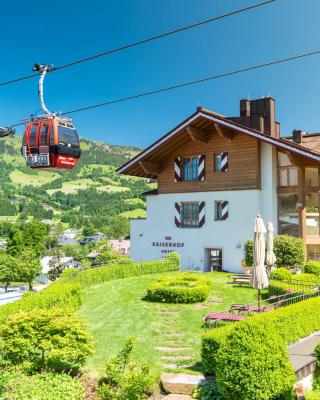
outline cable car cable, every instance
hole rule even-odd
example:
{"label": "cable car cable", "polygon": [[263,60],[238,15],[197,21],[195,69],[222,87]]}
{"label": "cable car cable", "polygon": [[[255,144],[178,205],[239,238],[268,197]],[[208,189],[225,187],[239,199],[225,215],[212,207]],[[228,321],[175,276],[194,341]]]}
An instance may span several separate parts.
{"label": "cable car cable", "polygon": [[[158,89],[133,95],[96,104],[68,111],[61,113],[61,115],[67,115],[75,113],[117,103],[129,101],[134,99],[139,98],[180,88],[194,85],[205,82],[214,80],[243,73],[284,63],[297,60],[316,55],[320,55],[320,49],[310,52],[304,53],[294,56],[284,58],[252,66],[247,67],[240,69],[211,76],[196,80],[186,82]],[[24,125],[24,122],[11,125],[9,127],[14,127]]]}
{"label": "cable car cable", "polygon": [[[109,50],[81,59],[52,68],[50,72],[56,71],[86,62],[118,52],[134,47],[142,45],[147,43],[153,41],[176,34],[187,30],[192,29],[235,15],[252,10],[257,8],[269,4],[278,0],[267,0],[260,3],[257,3],[250,6],[239,9],[205,20],[179,28],[157,35],[135,42],[125,45]],[[36,77],[40,74],[31,74],[33,75],[28,75],[14,79],[8,81],[0,82],[0,86],[3,86]]]}

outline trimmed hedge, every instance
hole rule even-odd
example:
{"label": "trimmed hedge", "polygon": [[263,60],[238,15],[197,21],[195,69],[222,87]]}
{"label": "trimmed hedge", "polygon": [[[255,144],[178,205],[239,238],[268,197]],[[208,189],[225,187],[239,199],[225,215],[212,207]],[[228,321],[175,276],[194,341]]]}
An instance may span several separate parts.
{"label": "trimmed hedge", "polygon": [[269,312],[256,315],[235,324],[231,324],[211,330],[204,334],[202,340],[202,360],[206,373],[211,374],[215,372],[210,361],[213,357],[211,353],[216,352],[219,347],[221,342],[225,340],[225,336],[237,326],[241,326],[252,323],[256,321],[265,326],[272,325],[274,330],[282,337],[287,345],[288,345],[320,329],[320,297],[310,299]]}
{"label": "trimmed hedge", "polygon": [[52,283],[44,289],[38,292],[27,292],[17,301],[6,305],[0,306],[0,322],[9,316],[20,311],[29,311],[37,308],[48,309],[57,306],[72,308],[74,311],[79,308],[82,302],[83,294],[83,288],[111,280],[154,273],[175,271],[179,268],[175,262],[168,260],[161,260],[152,262],[140,263],[130,263],[126,265],[114,265],[106,267],[93,268],[88,270],[82,271],[74,269],[69,269],[64,272],[59,280]]}
{"label": "trimmed hedge", "polygon": [[237,325],[231,330],[227,336],[227,340],[223,341],[217,353],[217,360],[216,379],[224,400],[246,400],[250,399],[260,400],[281,399],[291,399],[293,385],[295,381],[295,375],[289,360],[289,355],[283,340],[274,330],[273,325],[263,325],[256,321],[241,326]]}
{"label": "trimmed hedge", "polygon": [[137,276],[165,272],[175,271],[179,270],[179,267],[175,261],[169,260],[158,260],[160,261],[155,261],[139,263],[133,263],[100,267],[81,271],[74,269],[67,270],[62,274],[61,281],[67,283],[77,283],[84,287],[91,286],[108,281],[113,280]]}
{"label": "trimmed hedge", "polygon": [[[260,352],[259,348],[267,340],[273,340],[273,349],[276,359],[276,364],[281,371],[277,371],[280,377],[284,370],[290,383],[292,378],[287,365],[287,356],[285,356],[281,365],[278,358],[278,354],[287,354],[286,346],[320,329],[320,297],[310,299],[266,313],[256,315],[237,323],[214,329],[204,334],[202,340],[202,361],[205,373],[218,375],[220,387],[226,399],[265,399],[261,396],[259,380],[275,379],[272,367],[264,369],[266,353]],[[250,391],[250,397],[245,397],[246,393],[244,391],[244,397],[233,397],[231,387],[237,387],[240,375],[244,381],[248,380],[256,382],[256,396]],[[235,367],[237,358],[241,357],[241,361],[235,374],[229,373],[223,353],[228,353],[229,361]],[[282,352],[276,345],[277,340],[282,345]],[[238,353],[233,353],[236,360],[232,361],[232,354],[236,349]],[[256,366],[251,369],[252,361]],[[222,375],[223,371],[226,375],[224,380]],[[259,375],[263,370],[264,376]],[[275,340],[271,339],[273,333]],[[250,350],[246,349],[250,344]],[[255,336],[254,330],[258,332]],[[250,358],[252,354],[256,356]]]}
{"label": "trimmed hedge", "polygon": [[35,308],[48,309],[56,306],[67,307],[75,310],[81,306],[83,294],[81,286],[77,283],[64,283],[57,281],[48,286],[48,287],[38,292],[26,292],[18,301],[1,306],[0,307],[0,322],[7,318],[7,317],[20,311],[30,311]]}
{"label": "trimmed hedge", "polygon": [[304,272],[306,273],[313,274],[319,277],[320,277],[320,263],[316,261],[308,261],[304,266]]}
{"label": "trimmed hedge", "polygon": [[320,277],[310,273],[292,274],[289,271],[282,268],[280,268],[272,272],[270,282],[269,280],[268,294],[269,296],[274,295],[278,295],[285,294],[289,290],[294,291],[292,292],[310,293],[314,292],[314,288],[319,287],[320,283]]}
{"label": "trimmed hedge", "polygon": [[205,301],[209,295],[212,285],[212,281],[196,273],[183,273],[178,276],[175,275],[164,277],[150,284],[147,289],[147,298],[152,301],[172,303],[195,303]]}

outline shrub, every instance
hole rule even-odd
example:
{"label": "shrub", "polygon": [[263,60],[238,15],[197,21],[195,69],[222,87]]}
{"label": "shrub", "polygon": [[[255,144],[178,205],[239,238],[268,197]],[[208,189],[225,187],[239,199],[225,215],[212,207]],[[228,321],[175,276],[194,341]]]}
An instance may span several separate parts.
{"label": "shrub", "polygon": [[196,388],[193,393],[192,398],[202,400],[223,400],[219,387],[216,382],[215,380],[211,379],[210,380],[206,380],[203,384],[197,387]]}
{"label": "shrub", "polygon": [[320,400],[320,390],[315,390],[311,391],[307,391],[305,394],[305,400]]}
{"label": "shrub", "polygon": [[245,265],[249,267],[254,265],[253,256],[253,240],[250,239],[246,241],[245,246]]}
{"label": "shrub", "polygon": [[295,378],[293,370],[290,364],[289,357],[284,341],[275,331],[271,325],[263,325],[258,321],[251,319],[249,323],[235,326],[227,335],[227,340],[222,342],[217,354],[216,376],[218,385],[225,400],[244,400],[253,399],[258,400],[281,399],[290,399]]}
{"label": "shrub", "polygon": [[175,263],[178,268],[180,268],[181,257],[179,253],[177,252],[170,252],[167,256],[166,258],[167,260],[172,262]]}
{"label": "shrub", "polygon": [[277,259],[276,263],[278,267],[284,267],[295,266],[302,267],[304,262],[304,245],[302,239],[293,237],[288,235],[279,235],[275,237],[274,244],[274,251]]}
{"label": "shrub", "polygon": [[320,276],[320,263],[316,261],[308,261],[304,266],[304,272],[306,273],[313,274],[319,276]]}
{"label": "shrub", "polygon": [[178,274],[160,278],[157,281],[150,284],[147,289],[147,298],[152,301],[172,303],[194,303],[206,300],[211,290],[212,281],[196,273],[180,273],[178,276]]}
{"label": "shrub", "polygon": [[275,268],[277,269],[273,270],[270,276],[271,279],[274,279],[282,281],[283,280],[290,280],[291,276],[292,278],[292,273],[286,268]]}
{"label": "shrub", "polygon": [[83,400],[85,392],[83,385],[80,381],[65,374],[55,374],[50,372],[33,375],[26,375],[19,371],[7,371],[0,374],[0,391],[1,399],[24,400],[34,400],[38,399],[45,400]]}
{"label": "shrub", "polygon": [[[320,395],[320,344],[318,344],[315,349],[315,351],[314,351],[317,356],[316,368],[314,373],[313,382],[313,388],[317,390],[318,392],[319,397]],[[320,400],[320,397],[319,398]]]}
{"label": "shrub", "polygon": [[71,310],[64,308],[53,308],[49,310],[35,309],[33,311],[16,313],[8,318],[0,326],[0,361],[3,366],[21,366],[27,370],[32,371],[43,369],[48,369],[59,371],[66,371],[75,370],[84,364],[85,359],[92,351],[92,338],[90,337],[84,324],[79,317],[71,315]]}
{"label": "shrub", "polygon": [[150,387],[151,379],[149,374],[149,370],[146,366],[135,363],[130,360],[134,346],[134,338],[129,338],[125,343],[124,347],[117,356],[114,357],[109,360],[106,365],[106,375],[101,386],[97,389],[100,400],[143,400],[149,398],[151,391]]}

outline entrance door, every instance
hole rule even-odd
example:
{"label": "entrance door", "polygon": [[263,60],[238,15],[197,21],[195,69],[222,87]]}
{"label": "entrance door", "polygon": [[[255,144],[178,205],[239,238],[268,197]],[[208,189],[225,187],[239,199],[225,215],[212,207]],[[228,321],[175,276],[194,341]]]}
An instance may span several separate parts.
{"label": "entrance door", "polygon": [[209,267],[209,272],[214,271],[222,271],[222,249],[219,249],[216,248],[212,249],[208,249],[209,255],[208,253]]}

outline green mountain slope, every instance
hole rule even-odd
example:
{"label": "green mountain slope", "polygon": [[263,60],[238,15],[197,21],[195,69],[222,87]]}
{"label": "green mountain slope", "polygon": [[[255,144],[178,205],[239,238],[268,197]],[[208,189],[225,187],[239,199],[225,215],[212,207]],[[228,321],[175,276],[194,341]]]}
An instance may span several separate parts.
{"label": "green mountain slope", "polygon": [[0,143],[0,221],[10,221],[18,219],[29,219],[33,217],[50,220],[54,223],[62,222],[67,226],[78,228],[91,225],[96,229],[101,229],[113,223],[118,215],[128,219],[145,216],[145,202],[140,197],[141,193],[155,186],[146,180],[116,174],[116,168],[138,153],[140,149],[132,147],[116,146],[101,142],[97,142],[81,138],[82,156],[76,167],[72,170],[33,170],[25,166],[24,161],[20,153],[20,137],[2,139]]}

